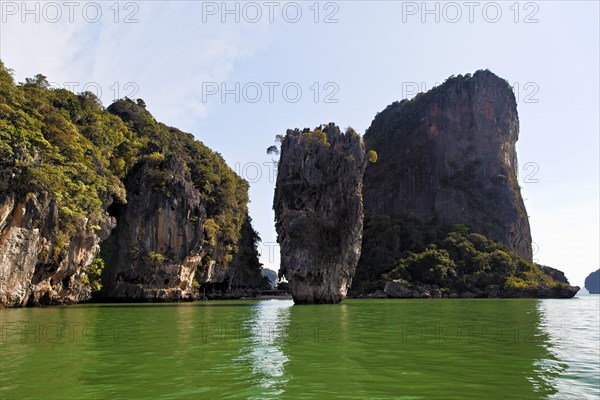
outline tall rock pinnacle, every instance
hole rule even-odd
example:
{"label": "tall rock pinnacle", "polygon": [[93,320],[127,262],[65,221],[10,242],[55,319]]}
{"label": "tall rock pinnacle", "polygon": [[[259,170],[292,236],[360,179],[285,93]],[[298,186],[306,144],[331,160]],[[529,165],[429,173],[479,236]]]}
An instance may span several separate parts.
{"label": "tall rock pinnacle", "polygon": [[361,137],[350,129],[345,133],[341,133],[338,127],[331,123],[324,127],[310,131],[288,130],[282,144],[275,193],[274,206],[278,239],[281,249],[281,263],[280,274],[288,279],[292,296],[296,304],[317,303],[338,303],[345,298],[360,256],[363,224],[362,181],[366,164],[365,149]]}

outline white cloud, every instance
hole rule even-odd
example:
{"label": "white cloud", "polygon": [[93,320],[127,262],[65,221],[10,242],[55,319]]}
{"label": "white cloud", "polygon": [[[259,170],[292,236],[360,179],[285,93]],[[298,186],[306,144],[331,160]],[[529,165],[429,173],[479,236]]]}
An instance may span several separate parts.
{"label": "white cloud", "polygon": [[[117,24],[112,3],[102,3],[102,18],[96,23],[89,23],[78,13],[74,12],[74,22],[69,24],[66,9],[60,24],[44,22],[44,12],[40,10],[41,22],[36,24],[32,15],[23,23],[20,15],[6,15],[6,23],[2,23],[1,56],[6,65],[15,70],[18,81],[41,72],[60,86],[77,81],[79,85],[72,85],[75,91],[81,91],[87,83],[94,82],[89,88],[98,93],[97,87],[101,88],[101,98],[106,106],[116,97],[143,97],[157,119],[187,130],[193,130],[196,120],[208,116],[207,104],[202,102],[202,82],[223,82],[232,71],[240,58],[253,54],[263,42],[267,27],[248,27],[241,24],[223,24],[216,20],[211,23],[202,23],[200,3],[139,2],[139,9],[120,10]],[[124,24],[123,19],[134,10],[138,23]]]}

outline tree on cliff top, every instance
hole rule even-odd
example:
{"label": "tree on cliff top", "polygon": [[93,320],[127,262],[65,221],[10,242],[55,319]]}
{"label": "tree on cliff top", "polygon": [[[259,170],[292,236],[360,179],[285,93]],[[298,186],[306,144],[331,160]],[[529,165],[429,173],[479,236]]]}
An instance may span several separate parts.
{"label": "tree on cliff top", "polygon": [[[303,139],[311,143],[322,144],[327,146],[328,144],[326,133],[323,130],[325,125],[321,125],[312,130],[305,128],[302,135]],[[276,135],[275,141],[276,145],[269,146],[266,150],[267,154],[279,156],[280,152],[280,147],[285,139],[285,135]],[[376,163],[378,159],[378,155],[376,151],[372,149],[368,151],[367,156],[368,161],[372,163]],[[357,136],[361,136],[350,126],[346,130],[346,134],[352,134]]]}

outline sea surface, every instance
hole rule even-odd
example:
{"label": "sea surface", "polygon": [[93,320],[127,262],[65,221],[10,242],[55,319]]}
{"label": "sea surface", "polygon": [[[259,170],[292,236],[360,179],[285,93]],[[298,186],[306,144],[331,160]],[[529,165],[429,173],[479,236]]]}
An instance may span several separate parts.
{"label": "sea surface", "polygon": [[289,300],[230,301],[165,304],[86,304],[76,306],[0,310],[0,399],[578,399],[600,399],[600,296],[584,295],[569,300],[502,299],[372,300],[347,300],[337,305],[294,306]]}

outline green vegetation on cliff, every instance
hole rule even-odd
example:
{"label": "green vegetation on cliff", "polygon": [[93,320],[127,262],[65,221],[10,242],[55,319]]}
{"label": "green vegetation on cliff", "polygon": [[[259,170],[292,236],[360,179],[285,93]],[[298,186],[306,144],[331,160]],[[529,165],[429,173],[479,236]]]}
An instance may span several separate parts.
{"label": "green vegetation on cliff", "polygon": [[405,251],[419,252],[425,249],[426,245],[437,241],[439,234],[436,221],[432,220],[426,222],[411,214],[403,216],[369,212],[365,214],[364,219],[361,257],[355,274],[350,292],[353,295],[367,294],[379,289],[382,289],[385,281],[383,275],[394,269],[398,260]]}
{"label": "green vegetation on cliff", "polygon": [[64,89],[50,90],[44,76],[39,75],[18,86],[14,84],[10,71],[0,63],[0,168],[2,175],[0,193],[14,192],[21,195],[31,192],[46,192],[59,206],[59,225],[54,248],[54,257],[58,257],[75,230],[80,228],[97,229],[106,219],[103,207],[111,198],[125,202],[125,190],[119,178],[126,172],[125,164],[120,163],[119,145],[131,140],[132,135],[119,118],[104,111],[96,98],[90,93],[74,94]]}
{"label": "green vegetation on cliff", "polygon": [[444,293],[457,293],[472,292],[489,294],[490,290],[497,292],[496,296],[550,296],[552,291],[570,287],[566,281],[552,277],[553,269],[528,262],[515,254],[505,245],[491,240],[480,234],[470,232],[469,228],[463,225],[445,226],[434,219],[424,221],[412,214],[391,216],[377,213],[370,213],[365,215],[362,256],[353,283],[351,294],[355,296],[374,292],[383,289],[387,281],[396,280],[404,282],[412,286],[424,285],[436,287]]}
{"label": "green vegetation on cliff", "polygon": [[[55,241],[50,259],[56,262],[62,258],[71,237],[77,230],[100,230],[109,223],[108,207],[114,202],[126,204],[127,194],[123,183],[128,173],[138,162],[147,160],[158,166],[173,154],[182,158],[207,211],[206,234],[207,253],[202,262],[216,261],[224,266],[232,262],[242,239],[242,232],[247,221],[248,183],[237,175],[227,165],[222,157],[189,134],[157,122],[147,110],[143,100],[122,99],[105,108],[93,94],[88,92],[76,94],[66,90],[50,88],[43,74],[16,85],[10,72],[0,60],[0,195],[23,196],[30,192],[47,194],[57,206],[59,214],[59,225],[53,235]],[[100,268],[91,271],[86,283],[98,289]],[[166,178],[157,167],[154,172],[156,181],[155,190],[161,190]]]}
{"label": "green vegetation on cliff", "polygon": [[[108,106],[107,111],[119,117],[125,124],[129,131],[137,133],[132,142],[126,143],[121,163],[127,167],[133,165],[142,157],[159,161],[172,155],[177,155],[183,159],[190,173],[195,187],[199,190],[202,202],[207,212],[208,219],[206,223],[207,243],[210,249],[206,261],[214,256],[215,246],[222,245],[225,251],[224,259],[216,261],[229,263],[237,249],[237,244],[241,237],[241,228],[247,214],[248,192],[248,183],[242,179],[227,165],[222,157],[200,142],[194,139],[193,135],[165,125],[156,121],[146,109],[142,101],[135,102],[129,99],[121,99]],[[160,174],[156,177],[158,185],[165,180]]]}
{"label": "green vegetation on cliff", "polygon": [[470,233],[466,227],[460,226],[437,244],[430,244],[422,251],[417,253],[407,252],[398,261],[394,270],[387,274],[388,279],[403,279],[416,284],[435,285],[456,292],[462,292],[484,290],[490,286],[496,286],[505,294],[517,294],[521,292],[536,292],[556,288],[566,284],[554,280],[551,276],[546,274],[537,266],[513,254],[507,246],[490,240],[480,234]]}

